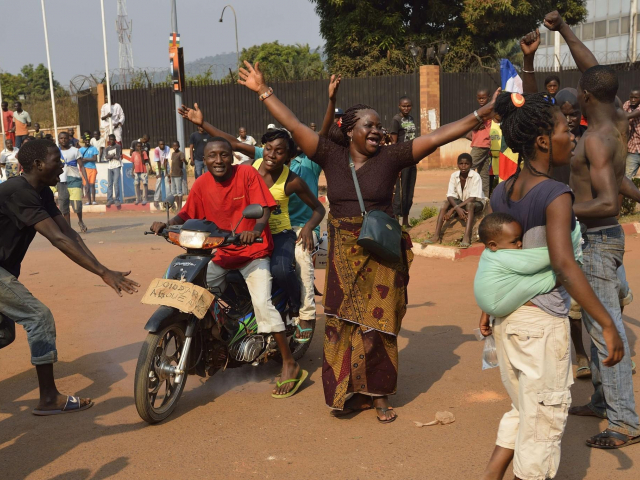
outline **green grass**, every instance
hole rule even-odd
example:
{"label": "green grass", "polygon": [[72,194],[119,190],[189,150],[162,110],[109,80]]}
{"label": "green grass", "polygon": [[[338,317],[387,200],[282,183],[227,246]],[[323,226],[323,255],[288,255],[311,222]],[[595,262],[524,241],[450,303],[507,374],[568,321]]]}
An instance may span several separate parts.
{"label": "green grass", "polygon": [[421,213],[419,218],[410,218],[410,224],[412,228],[427,220],[438,215],[439,210],[435,207],[424,207]]}

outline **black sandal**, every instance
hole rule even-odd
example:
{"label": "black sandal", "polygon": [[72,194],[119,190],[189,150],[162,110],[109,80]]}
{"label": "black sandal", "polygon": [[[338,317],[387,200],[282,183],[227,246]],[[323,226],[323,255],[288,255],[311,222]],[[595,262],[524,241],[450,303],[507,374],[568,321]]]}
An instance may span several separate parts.
{"label": "black sandal", "polygon": [[[602,432],[587,440],[586,439],[586,443],[589,447],[601,449],[617,449],[625,447],[630,445],[635,444],[640,442],[640,435],[635,437],[630,437],[626,435],[612,430],[607,429]],[[595,439],[605,439],[608,438],[620,440],[625,442],[618,445],[599,445],[591,442],[588,440]]]}
{"label": "black sandal", "polygon": [[396,414],[391,418],[383,420],[378,416],[378,412],[382,413],[386,418],[386,416],[388,411],[393,411],[393,407],[384,408],[378,407],[376,407],[376,416],[378,421],[385,424],[387,423],[391,423],[397,419],[398,415]]}

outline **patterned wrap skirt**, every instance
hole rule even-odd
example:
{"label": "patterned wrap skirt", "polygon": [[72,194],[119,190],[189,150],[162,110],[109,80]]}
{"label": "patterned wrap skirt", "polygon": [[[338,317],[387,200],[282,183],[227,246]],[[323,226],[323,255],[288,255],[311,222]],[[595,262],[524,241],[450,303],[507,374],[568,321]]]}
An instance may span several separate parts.
{"label": "patterned wrap skirt", "polygon": [[389,263],[371,255],[356,243],[360,232],[363,217],[334,218],[329,214],[328,223],[329,251],[324,296],[324,307],[326,316],[322,376],[325,399],[328,406],[335,409],[343,409],[349,394],[356,393],[377,396],[395,394],[397,384],[398,360],[397,336],[406,311],[409,270],[413,257],[410,236],[404,232],[402,240],[403,262]]}

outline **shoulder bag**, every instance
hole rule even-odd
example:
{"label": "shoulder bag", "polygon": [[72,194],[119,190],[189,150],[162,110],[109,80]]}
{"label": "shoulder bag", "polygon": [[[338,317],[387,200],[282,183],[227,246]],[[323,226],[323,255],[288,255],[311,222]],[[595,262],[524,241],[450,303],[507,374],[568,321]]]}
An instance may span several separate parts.
{"label": "shoulder bag", "polygon": [[374,255],[388,262],[402,262],[401,242],[402,230],[399,222],[384,212],[379,210],[373,210],[366,212],[365,207],[356,173],[355,166],[350,155],[349,163],[360,207],[363,217],[363,222],[357,244],[367,250]]}

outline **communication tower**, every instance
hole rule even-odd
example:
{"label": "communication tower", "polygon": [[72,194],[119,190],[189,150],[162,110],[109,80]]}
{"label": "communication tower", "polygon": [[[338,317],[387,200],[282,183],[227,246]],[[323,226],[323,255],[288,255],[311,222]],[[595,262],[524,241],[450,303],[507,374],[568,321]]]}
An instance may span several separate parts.
{"label": "communication tower", "polygon": [[126,0],[118,0],[117,9],[116,30],[118,34],[119,46],[119,60],[120,84],[126,86],[129,80],[133,77],[134,71],[133,55],[131,42],[132,28],[132,22],[128,17],[126,9]]}

